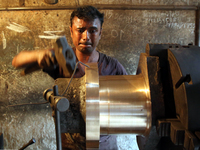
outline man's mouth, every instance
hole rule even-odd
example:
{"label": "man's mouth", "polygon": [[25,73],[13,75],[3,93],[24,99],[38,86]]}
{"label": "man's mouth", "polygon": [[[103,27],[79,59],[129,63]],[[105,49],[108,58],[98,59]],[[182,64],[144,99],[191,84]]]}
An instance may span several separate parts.
{"label": "man's mouth", "polygon": [[92,45],[92,43],[88,42],[84,42],[86,43],[79,43],[79,45]]}
{"label": "man's mouth", "polygon": [[92,45],[92,43],[88,42],[84,42],[86,43],[79,43],[79,46],[84,47],[91,47]]}

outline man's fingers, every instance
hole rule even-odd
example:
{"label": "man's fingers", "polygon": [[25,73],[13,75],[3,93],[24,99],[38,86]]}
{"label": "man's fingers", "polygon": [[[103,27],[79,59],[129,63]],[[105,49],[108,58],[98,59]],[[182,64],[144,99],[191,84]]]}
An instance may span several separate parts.
{"label": "man's fingers", "polygon": [[44,56],[39,65],[41,68],[47,68],[46,58],[45,60]]}
{"label": "man's fingers", "polygon": [[53,51],[50,51],[46,52],[46,53],[43,58],[41,62],[42,69],[43,68],[48,68],[54,66],[54,64],[58,63],[57,62],[55,58],[54,53]]}
{"label": "man's fingers", "polygon": [[57,64],[57,62],[54,51],[51,51],[51,53],[49,55],[50,60],[53,64]]}
{"label": "man's fingers", "polygon": [[57,62],[55,56],[54,51],[49,49],[50,50],[46,50],[40,53],[38,63],[41,68],[46,68],[53,67],[56,63],[57,65]]}
{"label": "man's fingers", "polygon": [[46,67],[51,67],[53,64],[48,56],[44,56],[46,57],[44,58],[46,63]]}

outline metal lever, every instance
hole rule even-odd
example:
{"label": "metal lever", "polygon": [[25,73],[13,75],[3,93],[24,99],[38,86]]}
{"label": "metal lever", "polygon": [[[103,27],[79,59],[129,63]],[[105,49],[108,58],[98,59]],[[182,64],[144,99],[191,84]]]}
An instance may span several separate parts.
{"label": "metal lever", "polygon": [[44,91],[43,96],[48,102],[49,100],[52,110],[52,115],[54,118],[56,134],[57,150],[62,150],[62,142],[61,137],[60,120],[60,112],[64,112],[64,111],[68,110],[69,106],[69,102],[67,98],[59,96],[58,91],[58,86],[56,85],[53,86],[53,92],[52,89],[48,89]]}
{"label": "metal lever", "polygon": [[18,150],[23,150],[32,144],[36,142],[36,141],[33,137],[30,141],[21,148]]}

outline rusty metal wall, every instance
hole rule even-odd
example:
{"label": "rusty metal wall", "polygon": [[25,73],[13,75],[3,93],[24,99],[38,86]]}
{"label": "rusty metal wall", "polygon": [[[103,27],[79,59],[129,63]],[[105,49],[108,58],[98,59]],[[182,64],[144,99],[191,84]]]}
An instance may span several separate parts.
{"label": "rusty metal wall", "polygon": [[[8,107],[6,106],[15,104],[45,102],[42,96],[43,91],[47,88],[51,88],[54,82],[49,76],[41,71],[22,77],[19,74],[20,70],[15,70],[11,64],[12,58],[18,53],[23,50],[43,49],[51,47],[57,37],[66,35],[68,42],[73,46],[69,31],[71,8],[64,10],[38,10],[0,11],[0,97],[0,132],[4,132],[4,148],[9,149],[19,148],[33,137],[37,139],[37,143],[29,147],[29,149],[55,149],[56,145],[54,127],[54,123],[51,114],[51,109],[49,104],[31,105]],[[105,15],[105,22],[103,26],[103,31],[102,38],[98,47],[99,51],[114,57],[118,59],[124,66],[129,74],[135,74],[139,58],[140,53],[145,51],[145,47],[148,42],[153,43],[176,43],[183,44],[194,43],[195,31],[195,10],[122,10],[100,9]],[[47,4],[40,0],[10,0],[6,1],[0,0],[0,7],[28,7],[32,6],[36,7],[51,6],[74,6],[88,4],[113,4],[120,5],[125,4],[132,5],[179,5],[186,6],[193,5],[198,6],[198,0],[138,0],[134,1],[130,0],[101,0],[97,2],[96,0],[78,0],[72,1],[58,0],[58,4],[52,5]]]}

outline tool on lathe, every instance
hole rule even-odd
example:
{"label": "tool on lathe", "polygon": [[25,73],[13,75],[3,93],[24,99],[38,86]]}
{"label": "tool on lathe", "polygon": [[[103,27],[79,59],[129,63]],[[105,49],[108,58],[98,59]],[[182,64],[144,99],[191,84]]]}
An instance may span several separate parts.
{"label": "tool on lathe", "polygon": [[[59,66],[60,66],[63,71],[63,75],[66,77],[71,77],[72,74],[76,64],[76,57],[74,53],[72,48],[69,45],[67,41],[65,36],[62,37],[56,40],[56,43],[54,45],[54,52],[52,52],[52,57],[55,57]],[[21,72],[22,77],[23,76],[38,70],[41,69],[38,64],[39,63],[34,63],[30,65]]]}
{"label": "tool on lathe", "polygon": [[36,141],[33,137],[30,141],[21,148],[18,150],[23,150],[32,144],[34,144]]}

